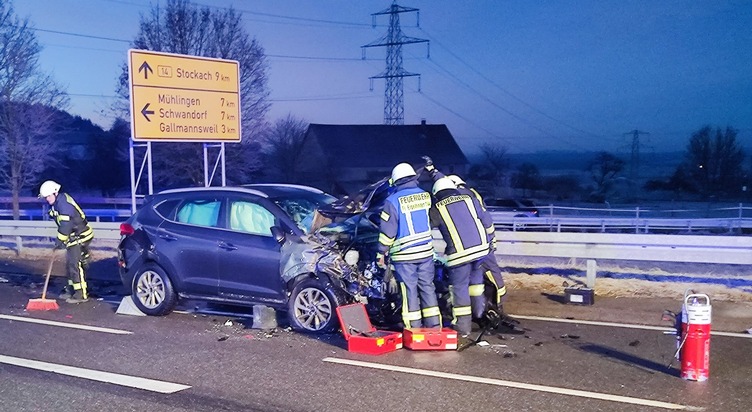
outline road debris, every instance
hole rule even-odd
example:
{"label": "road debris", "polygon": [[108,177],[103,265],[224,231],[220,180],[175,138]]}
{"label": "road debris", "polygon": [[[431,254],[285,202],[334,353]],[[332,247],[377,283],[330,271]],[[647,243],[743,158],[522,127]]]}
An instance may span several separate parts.
{"label": "road debris", "polygon": [[510,358],[517,357],[517,354],[514,352],[510,351],[506,351],[503,353],[503,357],[506,358]]}
{"label": "road debris", "polygon": [[223,336],[217,339],[217,340],[221,342],[224,341],[228,340],[229,338],[229,336]]}
{"label": "road debris", "polygon": [[8,283],[9,281],[9,280],[5,278],[0,276],[0,283]]}
{"label": "road debris", "polygon": [[577,335],[564,334],[559,337],[566,339],[579,339],[580,337],[581,336]]}
{"label": "road debris", "polygon": [[639,346],[641,342],[639,340],[635,340],[631,342],[627,345],[634,347]]}
{"label": "road debris", "polygon": [[490,346],[490,344],[486,341],[481,341],[477,343],[477,346],[484,347]]}
{"label": "road debris", "polygon": [[233,322],[231,320],[227,320],[224,324],[224,326],[233,326]]}

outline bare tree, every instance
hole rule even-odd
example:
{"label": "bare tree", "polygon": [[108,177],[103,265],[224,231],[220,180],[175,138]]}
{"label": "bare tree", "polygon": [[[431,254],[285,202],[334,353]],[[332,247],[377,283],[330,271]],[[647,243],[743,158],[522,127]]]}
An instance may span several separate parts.
{"label": "bare tree", "polygon": [[676,184],[702,194],[721,194],[738,193],[741,189],[744,173],[743,166],[745,155],[736,138],[738,132],[729,126],[724,130],[718,128],[714,130],[708,125],[693,133],[688,143],[684,161],[675,172]]}
{"label": "bare tree", "polygon": [[308,125],[305,121],[288,114],[285,118],[279,119],[276,122],[265,134],[262,140],[262,149],[264,156],[264,162],[267,166],[268,176],[280,180],[284,182],[297,182],[299,175],[299,167],[303,153],[303,142]]}
{"label": "bare tree", "polygon": [[607,152],[598,152],[595,156],[588,164],[586,170],[590,172],[591,177],[596,186],[593,194],[591,194],[591,200],[600,201],[604,201],[612,188],[615,180],[624,167],[625,162],[612,154]]}
{"label": "bare tree", "polygon": [[541,177],[538,168],[533,163],[525,162],[520,165],[513,177],[513,183],[514,187],[522,189],[524,197],[528,196],[528,191],[534,192],[536,190],[541,188]]}
{"label": "bare tree", "polygon": [[470,171],[469,176],[478,182],[478,189],[493,196],[498,196],[501,188],[507,187],[505,180],[505,173],[508,167],[508,159],[505,157],[508,151],[508,147],[485,143],[480,146],[482,158],[480,163],[472,166]]}
{"label": "bare tree", "polygon": [[58,113],[57,109],[65,107],[68,101],[66,93],[48,76],[41,72],[38,65],[38,59],[41,48],[27,19],[21,19],[16,16],[10,1],[0,0],[0,92],[0,186],[10,190],[12,196],[14,220],[19,218],[19,195],[21,190],[39,182],[42,170],[52,162],[58,147],[53,135],[55,118]]}
{"label": "bare tree", "polygon": [[[243,27],[240,13],[231,8],[225,9],[213,9],[196,5],[187,0],[169,0],[165,7],[154,6],[148,15],[141,15],[140,30],[133,43],[134,48],[139,49],[233,60],[239,61],[240,71],[239,88],[240,94],[242,145],[230,144],[226,146],[228,166],[236,179],[254,174],[259,166],[258,147],[253,141],[267,126],[265,116],[269,108],[267,78],[268,67],[263,49],[258,42],[250,37]],[[153,146],[155,168],[164,172],[156,179],[169,185],[188,181],[194,184],[203,184],[202,157],[202,145],[191,143],[160,143]],[[128,109],[127,100],[129,96],[127,64],[123,64],[117,91],[124,98],[113,107],[121,113]]]}

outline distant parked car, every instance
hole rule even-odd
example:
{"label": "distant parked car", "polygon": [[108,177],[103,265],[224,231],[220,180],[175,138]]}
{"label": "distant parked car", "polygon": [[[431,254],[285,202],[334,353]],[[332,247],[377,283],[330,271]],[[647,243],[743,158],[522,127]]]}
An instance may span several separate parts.
{"label": "distant parked car", "polygon": [[489,211],[498,216],[515,217],[539,217],[539,212],[537,207],[532,200],[525,199],[499,198],[497,199],[485,199],[486,205]]}

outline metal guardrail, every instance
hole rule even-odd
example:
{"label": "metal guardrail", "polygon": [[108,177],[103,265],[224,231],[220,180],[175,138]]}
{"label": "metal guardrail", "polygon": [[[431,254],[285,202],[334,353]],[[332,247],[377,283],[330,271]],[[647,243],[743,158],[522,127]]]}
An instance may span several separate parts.
{"label": "metal guardrail", "polygon": [[699,232],[722,233],[740,233],[748,230],[752,232],[752,218],[642,218],[606,217],[551,216],[539,217],[509,217],[491,212],[494,223],[497,228],[515,231],[529,231],[568,232],[575,231],[608,233],[612,232],[631,233],[695,233]]}
{"label": "metal guardrail", "polygon": [[[503,256],[521,256],[629,260],[752,265],[752,237],[738,236],[637,234],[601,233],[514,232],[502,230],[496,230],[497,254]],[[50,245],[56,236],[56,228],[53,222],[45,221],[17,221],[0,221],[0,236],[13,238],[20,253],[24,238],[50,238]],[[91,222],[95,235],[95,240],[116,241],[120,239],[119,222]],[[443,250],[443,241],[439,232],[435,230],[434,235],[437,250]]]}
{"label": "metal guardrail", "polygon": [[752,237],[738,236],[636,234],[596,233],[565,233],[496,231],[497,255],[517,256],[628,260],[699,263],[752,265]]}

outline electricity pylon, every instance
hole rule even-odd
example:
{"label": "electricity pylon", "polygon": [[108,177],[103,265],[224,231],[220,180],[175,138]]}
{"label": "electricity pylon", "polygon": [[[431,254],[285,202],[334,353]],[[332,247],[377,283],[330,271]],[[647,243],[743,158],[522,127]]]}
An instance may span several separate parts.
{"label": "electricity pylon", "polygon": [[[386,35],[362,47],[363,59],[365,59],[366,49],[372,47],[387,47],[386,62],[386,69],[380,74],[370,77],[371,85],[370,87],[373,91],[373,79],[383,78],[386,82],[385,89],[384,124],[391,125],[404,125],[404,102],[403,77],[421,76],[419,74],[406,71],[402,66],[403,61],[402,54],[402,44],[427,43],[429,40],[405,36],[402,32],[400,25],[399,14],[407,12],[418,12],[420,9],[398,6],[395,0],[390,7],[377,13],[372,13],[372,25],[376,27],[376,18],[380,15],[389,15],[389,28]],[[418,27],[419,25],[419,12],[418,14]],[[419,91],[420,89],[420,77],[419,79]]]}
{"label": "electricity pylon", "polygon": [[632,193],[636,194],[639,189],[638,182],[640,175],[640,143],[639,139],[640,135],[648,135],[651,133],[640,131],[636,129],[623,135],[632,135],[630,166],[630,182],[633,187]]}

